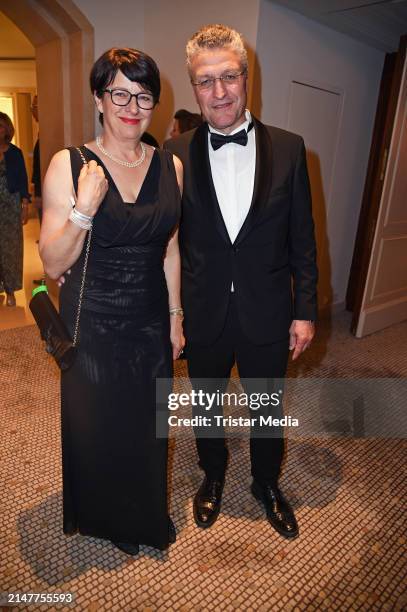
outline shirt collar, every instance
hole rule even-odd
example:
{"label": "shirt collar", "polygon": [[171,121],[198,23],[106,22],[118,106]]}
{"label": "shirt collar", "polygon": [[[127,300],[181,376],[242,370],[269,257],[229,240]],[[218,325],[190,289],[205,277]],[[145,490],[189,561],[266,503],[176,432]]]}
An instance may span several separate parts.
{"label": "shirt collar", "polygon": [[[243,129],[247,131],[250,124],[252,120],[250,111],[247,108],[245,111],[245,121],[236,128],[229,134],[232,135],[242,130]],[[212,127],[208,124],[209,132],[224,135],[224,133],[219,131]]]}

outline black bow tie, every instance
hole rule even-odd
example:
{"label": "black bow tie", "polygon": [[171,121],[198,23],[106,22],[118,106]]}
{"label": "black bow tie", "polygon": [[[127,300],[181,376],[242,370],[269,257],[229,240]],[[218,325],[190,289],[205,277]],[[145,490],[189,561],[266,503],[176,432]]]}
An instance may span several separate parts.
{"label": "black bow tie", "polygon": [[212,132],[210,135],[210,139],[213,150],[217,150],[225,144],[232,142],[246,147],[248,140],[248,133],[253,127],[253,123],[251,122],[247,130],[243,129],[236,133],[232,135],[224,135]]}

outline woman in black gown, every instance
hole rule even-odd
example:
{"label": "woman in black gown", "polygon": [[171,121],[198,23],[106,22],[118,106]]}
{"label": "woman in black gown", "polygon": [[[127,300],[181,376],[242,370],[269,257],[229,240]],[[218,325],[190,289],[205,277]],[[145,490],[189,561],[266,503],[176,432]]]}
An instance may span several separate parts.
{"label": "woman in black gown", "polygon": [[73,366],[61,376],[64,531],[105,538],[129,554],[137,554],[139,543],[165,549],[175,538],[175,531],[167,510],[167,440],[156,438],[155,378],[172,378],[172,359],[178,356],[184,344],[180,298],[180,263],[176,228],[180,214],[181,162],[170,154],[142,143],[140,139],[149,124],[160,93],[159,69],[150,57],[135,49],[110,49],[93,66],[90,82],[103,127],[102,136],[80,148],[86,164],[76,148],[61,151],[52,158],[44,183],[44,215],[40,241],[40,251],[46,272],[53,278],[65,277],[60,296],[60,313],[73,334],[86,247],[87,228],[93,226],[79,328],[78,354]]}

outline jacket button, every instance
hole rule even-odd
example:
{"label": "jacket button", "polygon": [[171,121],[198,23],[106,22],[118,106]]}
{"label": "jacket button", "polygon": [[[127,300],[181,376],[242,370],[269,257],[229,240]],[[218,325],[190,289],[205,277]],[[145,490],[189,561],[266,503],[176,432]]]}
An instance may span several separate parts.
{"label": "jacket button", "polygon": [[233,249],[234,253],[238,253],[239,249],[238,247],[234,247]]}

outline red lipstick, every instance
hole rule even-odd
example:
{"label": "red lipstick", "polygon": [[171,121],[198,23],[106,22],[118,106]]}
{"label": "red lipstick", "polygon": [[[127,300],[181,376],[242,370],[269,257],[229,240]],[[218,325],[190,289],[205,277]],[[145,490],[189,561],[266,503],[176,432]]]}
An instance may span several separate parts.
{"label": "red lipstick", "polygon": [[137,125],[140,121],[140,120],[135,118],[131,119],[129,118],[119,117],[121,121],[127,124],[133,125]]}

